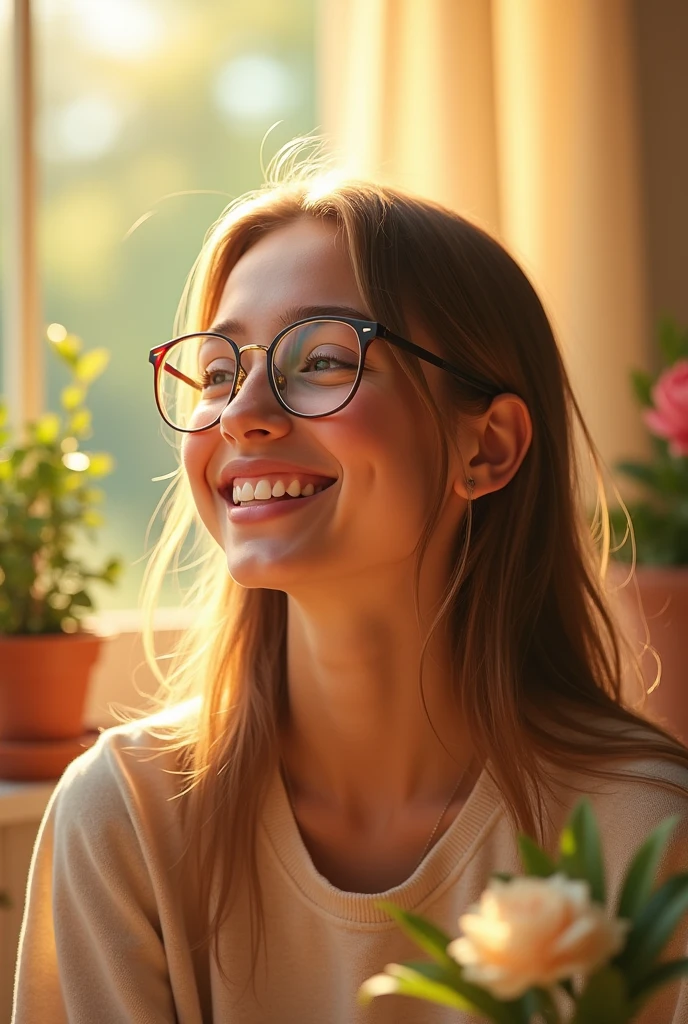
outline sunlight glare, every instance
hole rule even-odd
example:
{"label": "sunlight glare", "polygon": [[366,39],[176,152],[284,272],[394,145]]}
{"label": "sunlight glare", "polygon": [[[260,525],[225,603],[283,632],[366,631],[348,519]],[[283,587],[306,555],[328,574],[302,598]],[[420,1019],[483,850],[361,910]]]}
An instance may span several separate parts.
{"label": "sunlight glare", "polygon": [[247,121],[282,115],[295,106],[298,100],[298,89],[291,70],[282,62],[266,53],[241,54],[227,62],[220,70],[215,80],[213,91],[215,100],[220,110],[231,119]]}
{"label": "sunlight glare", "polygon": [[47,328],[46,333],[47,337],[51,342],[56,343],[62,342],[67,336],[67,329],[62,325],[58,323],[52,323]]}
{"label": "sunlight glare", "polygon": [[84,95],[76,98],[55,112],[46,113],[39,127],[39,141],[42,154],[46,159],[61,161],[98,159],[114,147],[125,121],[123,109],[113,99],[104,95]]}
{"label": "sunlight glare", "polygon": [[75,34],[88,48],[107,56],[138,59],[149,56],[163,44],[165,34],[162,13],[143,0],[71,0],[69,5],[74,18]]}
{"label": "sunlight glare", "polygon": [[62,461],[66,468],[75,471],[82,472],[89,468],[90,462],[89,456],[85,453],[76,451],[65,453],[62,457]]}

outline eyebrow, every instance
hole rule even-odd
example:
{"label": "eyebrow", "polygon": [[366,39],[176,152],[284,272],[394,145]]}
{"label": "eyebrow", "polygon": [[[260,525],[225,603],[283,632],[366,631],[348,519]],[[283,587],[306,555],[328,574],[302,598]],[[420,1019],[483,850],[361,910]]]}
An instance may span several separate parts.
{"label": "eyebrow", "polygon": [[[291,306],[278,316],[277,321],[283,327],[287,327],[297,321],[313,317],[343,316],[355,319],[370,320],[369,315],[364,312],[353,307],[334,305],[310,305],[306,306]],[[209,328],[207,333],[215,333],[232,336],[237,335],[244,335],[248,332],[245,324],[234,318],[225,318]]]}

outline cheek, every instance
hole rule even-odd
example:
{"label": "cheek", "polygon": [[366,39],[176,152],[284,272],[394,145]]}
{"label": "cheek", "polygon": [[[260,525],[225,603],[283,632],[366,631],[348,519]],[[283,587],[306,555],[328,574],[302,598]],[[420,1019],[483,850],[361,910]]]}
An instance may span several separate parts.
{"label": "cheek", "polygon": [[429,507],[435,497],[439,460],[433,422],[421,402],[405,403],[396,394],[391,400],[381,401],[378,396],[362,394],[360,403],[356,401],[328,423],[323,420],[323,445],[337,455],[344,469],[344,489],[369,507],[372,501],[374,521],[384,529],[406,526],[415,531],[420,520],[425,521]]}
{"label": "cheek", "polygon": [[221,534],[218,511],[212,492],[208,484],[207,475],[211,473],[212,457],[216,447],[211,436],[205,434],[185,435],[181,450],[182,462],[199,516],[208,530],[215,539],[221,542]]}

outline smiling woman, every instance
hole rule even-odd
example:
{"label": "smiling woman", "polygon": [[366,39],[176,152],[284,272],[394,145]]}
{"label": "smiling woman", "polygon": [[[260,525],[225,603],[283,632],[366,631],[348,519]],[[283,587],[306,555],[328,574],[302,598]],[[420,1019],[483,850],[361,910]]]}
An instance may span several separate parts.
{"label": "smiling woman", "polygon": [[[194,521],[204,537],[195,626],[187,632],[159,695],[159,711],[110,730],[66,771],[47,810],[34,856],[17,975],[14,1023],[49,1020],[154,1020],[358,1024],[418,1024],[414,1003],[356,1006],[356,991],[367,976],[407,954],[405,942],[378,903],[382,893],[406,910],[421,909],[449,933],[493,873],[517,868],[516,827],[551,845],[581,789],[590,793],[607,851],[610,890],[619,885],[629,850],[672,810],[684,816],[663,867],[674,872],[688,856],[688,751],[622,705],[623,646],[606,605],[603,572],[609,547],[596,550],[582,514],[572,441],[576,424],[596,460],[543,308],[523,272],[496,241],[461,217],[426,200],[368,182],[325,184],[307,168],[230,206],[210,233],[186,292],[179,337],[151,351],[158,407],[181,440],[182,466],[147,581],[151,601]],[[656,1019],[681,1024],[688,1012],[686,1000],[670,989]],[[468,1020],[459,1011],[424,1007],[423,1022]],[[676,933],[670,953],[684,953],[688,935]]]}

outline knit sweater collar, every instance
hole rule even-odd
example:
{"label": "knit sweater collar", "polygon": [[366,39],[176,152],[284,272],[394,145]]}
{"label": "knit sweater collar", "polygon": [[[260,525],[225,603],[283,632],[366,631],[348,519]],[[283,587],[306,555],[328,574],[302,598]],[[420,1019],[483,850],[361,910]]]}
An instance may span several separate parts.
{"label": "knit sweater collar", "polygon": [[486,768],[482,771],[458,815],[408,879],[383,893],[356,893],[339,890],[317,871],[303,842],[278,768],[271,781],[264,805],[262,819],[263,836],[267,840],[269,853],[277,859],[302,898],[334,916],[356,924],[396,927],[386,912],[375,905],[381,899],[390,900],[406,910],[419,910],[460,874],[476,847],[480,837],[502,811],[498,791]]}

